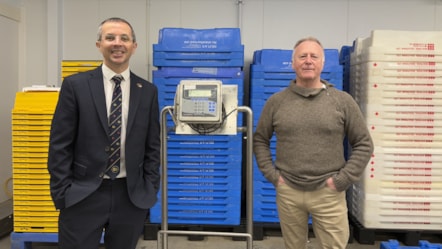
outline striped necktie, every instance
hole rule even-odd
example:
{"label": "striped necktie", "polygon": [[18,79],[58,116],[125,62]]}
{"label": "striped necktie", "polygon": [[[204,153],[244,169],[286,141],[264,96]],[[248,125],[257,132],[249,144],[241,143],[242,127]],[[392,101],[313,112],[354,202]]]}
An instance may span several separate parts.
{"label": "striped necktie", "polygon": [[107,175],[112,179],[116,178],[120,171],[120,162],[121,140],[121,136],[122,114],[122,94],[120,84],[123,79],[122,75],[115,75],[111,80],[116,84],[113,91],[111,107],[109,119],[109,134],[111,141],[109,160],[108,169]]}

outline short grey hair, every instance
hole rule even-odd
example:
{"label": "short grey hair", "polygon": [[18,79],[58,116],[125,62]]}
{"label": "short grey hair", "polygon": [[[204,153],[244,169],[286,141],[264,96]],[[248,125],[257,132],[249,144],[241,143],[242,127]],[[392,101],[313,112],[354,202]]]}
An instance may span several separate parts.
{"label": "short grey hair", "polygon": [[317,38],[311,36],[307,37],[301,39],[297,41],[294,47],[295,50],[296,48],[297,47],[302,43],[306,41],[310,41],[315,42],[323,48],[322,44],[321,43]]}
{"label": "short grey hair", "polygon": [[101,41],[102,37],[102,28],[103,24],[107,23],[108,22],[121,22],[125,23],[130,27],[132,35],[132,38],[133,42],[136,42],[136,37],[135,32],[131,24],[126,20],[122,18],[116,17],[110,17],[112,18],[108,18],[101,22],[98,28],[97,37],[97,41]]}

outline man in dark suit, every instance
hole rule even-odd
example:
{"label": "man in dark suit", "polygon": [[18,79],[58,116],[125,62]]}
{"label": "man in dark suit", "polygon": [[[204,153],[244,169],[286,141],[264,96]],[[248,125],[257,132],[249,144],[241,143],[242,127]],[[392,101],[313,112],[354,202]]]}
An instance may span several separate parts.
{"label": "man in dark suit", "polygon": [[[135,248],[143,229],[148,210],[156,201],[160,183],[160,135],[158,94],[156,86],[131,72],[129,68],[129,60],[137,47],[135,34],[132,27],[126,20],[119,18],[108,18],[100,24],[96,44],[103,56],[103,64],[96,69],[64,78],[61,88],[58,102],[52,121],[48,159],[51,195],[56,208],[60,210],[59,219],[59,246],[63,249],[99,249],[100,239],[104,231],[104,244],[107,249],[128,249]],[[120,85],[119,112],[122,118],[117,119],[121,128],[116,132],[118,139],[115,148],[110,135],[113,131],[109,124],[113,91],[116,85]],[[110,154],[116,154],[118,159],[109,159]],[[119,76],[118,80],[113,79],[115,75]]]}

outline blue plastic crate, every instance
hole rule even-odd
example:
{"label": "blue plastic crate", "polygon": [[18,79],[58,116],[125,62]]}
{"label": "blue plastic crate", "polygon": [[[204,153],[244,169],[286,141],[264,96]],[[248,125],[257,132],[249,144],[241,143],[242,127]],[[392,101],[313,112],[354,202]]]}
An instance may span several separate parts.
{"label": "blue plastic crate", "polygon": [[243,72],[241,67],[161,67],[156,70],[152,71],[153,75],[153,78],[211,78],[215,77],[216,78],[243,78]]}
{"label": "blue plastic crate", "polygon": [[288,87],[290,84],[290,80],[285,80],[275,79],[269,80],[263,79],[254,78],[250,79],[250,87],[252,88],[252,92],[254,88],[257,89],[263,88],[266,87]]}
{"label": "blue plastic crate", "polygon": [[[189,189],[185,188],[181,189],[168,188],[168,203],[191,203],[196,204],[198,203],[203,204],[214,204],[219,203],[228,204],[233,203],[235,199],[240,198],[240,193],[237,188],[230,187],[229,189],[217,189],[209,187],[197,189]],[[241,182],[233,182],[228,185],[234,185],[241,184]]]}
{"label": "blue plastic crate", "polygon": [[255,86],[251,88],[253,88],[253,91],[250,92],[250,97],[251,101],[255,100],[256,99],[262,100],[263,99],[267,100],[268,99],[274,94],[278,92],[280,92],[286,89],[288,87],[281,87],[283,86],[275,87],[259,87]]}
{"label": "blue plastic crate", "polygon": [[255,200],[256,208],[255,210],[258,210],[263,213],[264,212],[270,212],[276,214],[277,214],[277,209],[276,198],[274,198],[273,201],[264,201],[258,200],[260,199]]}
{"label": "blue plastic crate", "polygon": [[170,134],[168,138],[168,143],[172,143],[174,142],[178,144],[179,145],[183,145],[188,146],[186,145],[209,146],[217,146],[218,143],[223,144],[223,145],[227,143],[236,143],[242,140],[242,136],[238,135],[228,136],[223,137],[212,135],[203,135],[205,136],[197,135],[180,135]]}
{"label": "blue plastic crate", "polygon": [[[253,216],[253,221],[256,222],[278,223],[280,222],[280,221],[278,213],[277,208],[273,208],[273,206],[267,206],[269,207],[264,206],[260,206],[259,203],[254,203]],[[312,224],[312,218],[310,215],[308,218],[308,224]]]}
{"label": "blue plastic crate", "polygon": [[208,146],[219,143],[223,144],[228,143],[233,143],[238,142],[242,140],[242,137],[239,135],[234,136],[230,135],[223,136],[205,135],[204,136],[198,135],[189,135],[173,134],[173,133],[168,135],[168,139],[167,137],[168,142],[175,142],[184,145],[193,145],[197,144],[204,145],[208,145]]}
{"label": "blue plastic crate", "polygon": [[169,134],[167,144],[168,148],[173,149],[182,149],[186,151],[190,149],[223,149],[232,149],[239,150],[242,146],[242,135],[228,135],[224,136],[212,135],[183,135]]}
{"label": "blue plastic crate", "polygon": [[353,46],[352,46],[345,45],[341,47],[339,57],[339,62],[340,64],[349,63],[350,61],[350,55],[353,50],[354,50]]}
{"label": "blue plastic crate", "polygon": [[[281,78],[277,78],[275,77],[271,79],[257,78],[254,77],[250,79],[250,83],[251,87],[257,86],[256,90],[262,87],[273,86],[288,86],[290,85],[290,81],[296,77],[296,74],[293,74],[293,78],[285,79]],[[338,71],[322,72],[321,75],[321,79],[323,79],[331,83],[335,86],[335,88],[342,90],[343,75],[343,71],[341,70],[336,70]]]}
{"label": "blue plastic crate", "polygon": [[168,169],[194,169],[198,170],[198,169],[202,171],[206,170],[227,169],[231,169],[229,168],[236,166],[231,164],[232,163],[225,161],[227,162],[204,162],[206,163],[200,162],[194,162],[186,163],[180,162],[168,163]]}
{"label": "blue plastic crate", "polygon": [[[275,188],[264,188],[254,187],[253,193],[258,196],[258,195],[264,198],[264,197],[271,198],[275,198],[276,196],[276,192]],[[254,185],[255,184],[258,182],[254,181]]]}
{"label": "blue plastic crate", "polygon": [[193,147],[195,148],[187,148],[189,149],[181,148],[177,149],[169,148],[167,150],[168,156],[187,156],[191,157],[196,156],[206,156],[229,155],[234,154],[239,150],[236,148],[225,148],[221,149],[205,148],[197,148]]}
{"label": "blue plastic crate", "polygon": [[176,168],[184,168],[182,167],[191,168],[198,168],[202,169],[211,168],[227,168],[234,167],[237,165],[233,163],[228,161],[224,161],[226,162],[169,162],[167,163],[167,167],[171,169]]}
{"label": "blue plastic crate", "polygon": [[238,191],[238,185],[241,181],[241,176],[232,176],[227,178],[225,177],[218,181],[210,180],[212,181],[194,181],[196,182],[188,181],[182,181],[176,178],[172,178],[168,179],[168,191],[174,191],[177,193],[181,192],[184,194],[189,194],[189,192],[198,193],[198,192],[203,193],[207,190],[208,194],[216,195],[217,193],[222,195],[223,194],[230,195],[234,194],[234,192]]}
{"label": "blue plastic crate", "polygon": [[258,194],[266,195],[270,195],[274,196],[275,194],[275,188],[272,183],[267,180],[257,168],[256,170],[257,175],[254,176],[254,189],[256,190],[255,193]]}
{"label": "blue plastic crate", "polygon": [[396,240],[388,240],[390,241],[382,242],[381,241],[380,248],[381,249],[442,249],[442,244],[437,244],[431,243],[425,240],[420,240],[418,246],[401,246],[399,242]]}
{"label": "blue plastic crate", "polygon": [[153,58],[163,60],[226,60],[237,59],[244,60],[244,50],[236,51],[214,52],[177,52],[161,51],[153,50]]}
{"label": "blue plastic crate", "polygon": [[266,195],[254,194],[254,199],[256,203],[260,203],[260,205],[270,205],[267,207],[271,207],[275,209],[277,208],[276,205],[276,194],[272,196],[268,195],[268,196]]}
{"label": "blue plastic crate", "polygon": [[[261,67],[255,67],[257,69],[268,72],[293,72],[292,65],[292,50],[276,49],[262,49],[254,52],[253,57],[253,65],[261,65]],[[324,49],[325,62],[323,71],[329,71],[333,70],[334,66],[339,65],[339,51],[336,49]]]}
{"label": "blue plastic crate", "polygon": [[265,79],[271,80],[274,79],[281,79],[289,81],[295,78],[296,74],[293,70],[285,72],[280,72],[264,71],[263,66],[261,65],[252,65],[254,64],[250,65],[250,78]]}
{"label": "blue plastic crate", "polygon": [[200,206],[209,205],[229,205],[238,201],[239,196],[229,195],[225,195],[227,194],[215,196],[214,195],[210,196],[198,195],[194,193],[193,195],[175,195],[169,191],[168,194],[169,194],[168,199],[168,204],[181,204],[202,205]]}
{"label": "blue plastic crate", "polygon": [[185,51],[189,52],[204,51],[211,52],[234,51],[243,50],[243,46],[241,43],[241,34],[239,28],[225,28],[203,29],[175,28],[163,28],[159,31],[158,44],[153,44],[154,50],[161,51]]}
{"label": "blue plastic crate", "polygon": [[280,92],[286,89],[288,87],[286,86],[273,86],[263,87],[259,87],[255,85],[252,85],[251,90],[252,88],[251,94],[259,94],[272,95],[275,93]]}
{"label": "blue plastic crate", "polygon": [[[278,213],[276,209],[272,209],[266,210],[259,207],[254,207],[253,210],[253,221],[256,222],[276,223],[279,223],[280,220],[279,219]],[[256,206],[256,203],[253,205]]]}
{"label": "blue plastic crate", "polygon": [[185,80],[217,80],[221,81],[222,84],[229,85],[237,85],[238,87],[238,92],[242,92],[243,91],[244,83],[244,79],[242,78],[214,78],[216,77],[208,78],[200,78],[178,77],[166,77],[168,78],[160,77],[154,77],[153,79],[153,83],[159,87],[160,90],[162,86],[163,87],[170,87],[172,88],[168,91],[174,92],[176,91],[176,87],[180,84],[180,81]]}
{"label": "blue plastic crate", "polygon": [[207,163],[214,162],[223,162],[228,161],[232,163],[236,163],[238,167],[241,167],[241,162],[242,156],[238,155],[229,155],[231,156],[223,155],[196,155],[188,156],[182,155],[180,156],[170,156],[167,158],[168,162],[184,162],[182,163],[195,162]]}
{"label": "blue plastic crate", "polygon": [[[235,225],[240,223],[241,192],[238,188],[241,184],[241,176],[216,182],[213,181],[207,182],[190,181],[186,183],[179,180],[174,183],[173,179],[168,178],[168,221],[172,224],[192,224]],[[151,212],[150,219],[152,223],[157,223],[161,222],[161,191],[158,195],[159,201],[152,207]]]}
{"label": "blue plastic crate", "polygon": [[253,65],[261,65],[260,70],[268,72],[293,72],[292,65],[292,50],[276,49],[261,49],[263,50],[258,50],[253,53]]}
{"label": "blue plastic crate", "polygon": [[[204,207],[198,206],[191,209],[184,209],[182,205],[168,206],[168,224],[187,224],[210,225],[240,225],[240,204],[238,200],[238,202],[228,206],[223,207],[219,207],[218,209],[213,208],[208,210]],[[160,205],[156,205],[151,208],[150,217],[151,223],[161,223],[161,212]]]}
{"label": "blue plastic crate", "polygon": [[[58,243],[58,233],[34,233],[36,232],[29,233],[25,233],[13,232],[10,234],[11,244],[11,249],[28,249],[32,248],[32,243],[54,243],[54,244]],[[100,242],[102,244],[104,243],[104,239],[102,235]]]}
{"label": "blue plastic crate", "polygon": [[196,174],[190,175],[184,175],[180,174],[174,175],[168,174],[168,182],[183,183],[192,183],[196,184],[207,183],[219,183],[230,184],[230,182],[237,182],[241,179],[241,175],[239,174],[221,175],[212,175],[206,174],[194,175]]}
{"label": "blue plastic crate", "polygon": [[166,59],[154,57],[153,60],[153,65],[157,67],[244,67],[244,58],[215,59]]}
{"label": "blue plastic crate", "polygon": [[238,177],[232,177],[230,182],[225,180],[219,181],[194,182],[190,181],[185,182],[178,179],[172,179],[174,178],[168,180],[168,191],[183,191],[204,192],[200,190],[207,190],[211,192],[218,193],[224,193],[227,195],[233,194],[238,191],[238,185],[240,178]]}
{"label": "blue plastic crate", "polygon": [[201,169],[191,168],[186,167],[184,168],[169,168],[168,171],[168,176],[187,177],[201,176],[205,178],[211,177],[226,176],[235,176],[240,175],[241,172],[239,171],[234,170],[230,168],[214,168],[206,167],[205,169]]}
{"label": "blue plastic crate", "polygon": [[[175,133],[170,132],[175,130],[175,124],[173,121],[171,116],[169,114],[166,119],[166,125],[170,135]],[[238,127],[243,126],[243,113],[238,113],[237,120],[237,125]],[[173,105],[173,103],[171,104],[164,104],[164,102],[160,101],[159,102],[161,108],[168,105]],[[230,135],[228,135],[219,134],[215,136],[226,137]],[[238,132],[237,134],[242,134]],[[170,102],[171,101],[167,102],[170,103]]]}

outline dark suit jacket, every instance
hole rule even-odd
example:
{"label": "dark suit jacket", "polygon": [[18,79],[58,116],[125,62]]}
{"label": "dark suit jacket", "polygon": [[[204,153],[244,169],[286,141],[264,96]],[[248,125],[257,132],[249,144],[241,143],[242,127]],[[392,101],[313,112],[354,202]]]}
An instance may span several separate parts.
{"label": "dark suit jacket", "polygon": [[[104,91],[102,70],[99,66],[97,69],[71,76],[65,78],[61,87],[59,98],[53,118],[51,128],[48,158],[48,168],[50,175],[50,185],[51,195],[56,208],[60,209],[71,206],[85,198],[97,189],[101,185],[103,172],[107,166],[110,143],[108,132],[108,122]],[[132,202],[139,208],[148,209],[157,201],[157,195],[160,183],[160,135],[158,93],[156,86],[130,72],[130,97],[125,149],[128,193]]]}

